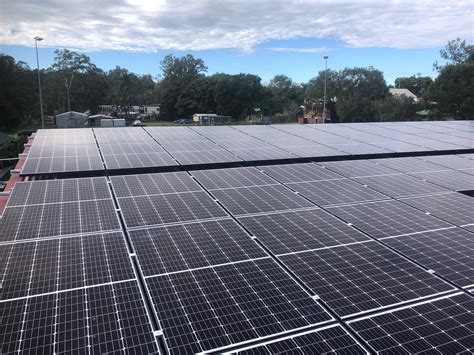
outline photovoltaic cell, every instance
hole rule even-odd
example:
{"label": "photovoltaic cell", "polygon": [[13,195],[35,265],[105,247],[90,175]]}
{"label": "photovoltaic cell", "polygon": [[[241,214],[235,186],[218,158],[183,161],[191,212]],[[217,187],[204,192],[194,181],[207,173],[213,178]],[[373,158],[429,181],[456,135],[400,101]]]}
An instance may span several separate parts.
{"label": "photovoltaic cell", "polygon": [[15,184],[14,191],[8,201],[8,206],[15,206],[50,203],[90,200],[103,199],[109,199],[112,197],[105,177],[98,177],[96,178],[70,179],[58,180],[44,180],[28,182],[19,182]]}
{"label": "photovoltaic cell", "polygon": [[474,241],[473,234],[459,228],[452,228],[411,235],[384,239],[384,243],[414,260],[428,269],[434,270],[438,274],[460,287],[467,287],[474,284]]}
{"label": "photovoltaic cell", "polygon": [[250,186],[258,186],[263,185],[278,184],[275,180],[252,167],[245,167],[243,168],[221,169],[197,171],[193,171],[192,174],[206,189],[211,190],[225,188],[230,188]]}
{"label": "photovoltaic cell", "polygon": [[127,227],[133,227],[148,226],[189,221],[193,221],[221,217],[227,217],[227,213],[214,201],[206,193],[207,192],[187,192],[171,194],[154,195],[135,197],[126,197],[118,199]]}
{"label": "photovoltaic cell", "polygon": [[442,155],[440,156],[426,156],[418,158],[419,159],[439,165],[446,168],[453,169],[474,169],[474,163],[470,160],[466,160],[465,158],[454,155]]}
{"label": "photovoltaic cell", "polygon": [[279,185],[269,185],[267,186],[262,186],[246,187],[231,189],[213,190],[212,193],[233,215],[239,215],[284,210],[289,210],[299,208],[315,207],[314,205],[283,186]]}
{"label": "photovoltaic cell", "polygon": [[263,354],[323,354],[335,353],[360,354],[366,354],[367,352],[359,343],[340,326],[336,325],[331,327],[313,331],[282,340],[280,340],[263,345],[236,351],[234,352],[240,355]]}
{"label": "photovoltaic cell", "polygon": [[239,222],[263,243],[273,254],[278,255],[314,249],[324,248],[339,245],[370,240],[370,238],[351,227],[324,211],[317,209],[304,211],[279,213],[246,217],[239,218]]}
{"label": "photovoltaic cell", "polygon": [[381,165],[391,168],[400,172],[407,173],[425,172],[432,171],[447,170],[443,167],[414,157],[402,157],[400,158],[393,158],[379,159],[375,160]]}
{"label": "photovoltaic cell", "polygon": [[354,180],[386,195],[396,198],[434,193],[447,192],[450,190],[442,187],[405,174],[398,174],[396,175],[388,175],[356,178]]}
{"label": "photovoltaic cell", "polygon": [[130,231],[130,236],[142,270],[145,276],[156,275],[234,262],[266,257],[267,255],[245,232],[240,226],[231,219],[218,220],[163,227],[136,230]]}
{"label": "photovoltaic cell", "polygon": [[321,165],[345,177],[349,177],[350,178],[355,177],[370,176],[387,175],[397,173],[397,171],[378,164],[374,161],[364,160],[359,160],[355,161],[344,161],[330,162],[318,163]]}
{"label": "photovoltaic cell", "polygon": [[445,170],[443,171],[431,172],[419,173],[415,173],[409,174],[413,176],[444,187],[455,191],[474,190],[474,180],[472,176],[463,172],[454,170]]}
{"label": "photovoltaic cell", "polygon": [[348,179],[342,179],[338,180],[333,180],[312,182],[290,183],[286,185],[320,206],[325,207],[333,205],[357,203],[369,201],[388,199],[388,197],[363,185]]}
{"label": "photovoltaic cell", "polygon": [[397,201],[384,201],[378,202],[347,206],[329,208],[329,212],[333,213],[345,221],[351,224],[375,238],[380,238],[414,233],[443,228],[453,226],[439,219],[426,214]]}
{"label": "photovoltaic cell", "polygon": [[131,279],[135,278],[122,232],[111,233],[50,240],[43,240],[32,242],[0,245],[2,284],[1,300],[53,292],[111,282]]}
{"label": "photovoltaic cell", "polygon": [[5,208],[1,222],[0,237],[0,241],[7,241],[31,239],[97,232],[120,229],[120,225],[113,201],[109,199],[103,200],[79,201],[73,202],[48,204],[38,205],[30,205]]}
{"label": "photovoltaic cell", "polygon": [[172,155],[181,165],[193,165],[208,164],[217,163],[236,162],[243,161],[239,157],[223,149],[218,150],[201,151],[185,152],[173,152]]}
{"label": "photovoltaic cell", "polygon": [[470,353],[474,344],[474,316],[472,312],[474,308],[474,299],[466,294],[459,294],[452,296],[389,312],[349,323],[350,327],[356,331],[371,347],[375,352],[404,354],[415,353],[450,354]]}
{"label": "photovoltaic cell", "polygon": [[319,250],[279,256],[279,259],[328,305],[333,310],[341,317],[347,316],[417,299],[453,289],[450,285],[413,263],[374,241]]}
{"label": "photovoltaic cell", "polygon": [[118,197],[126,197],[146,195],[152,195],[183,192],[193,192],[202,191],[202,188],[185,172],[177,172],[173,173],[168,173],[146,174],[136,175],[114,176],[110,177],[115,195]]}
{"label": "photovoltaic cell", "polygon": [[[90,351],[94,353],[110,353],[116,351],[124,351],[128,353],[154,353],[158,351],[136,281],[130,281],[89,288],[50,294],[0,303],[0,312],[2,319],[0,326],[0,353],[84,353]],[[2,321],[7,319],[8,323]]]}
{"label": "photovoltaic cell", "polygon": [[414,198],[404,199],[400,201],[409,205],[422,210],[453,224],[460,226],[474,225],[474,198],[455,192],[453,193],[441,194]]}
{"label": "photovoltaic cell", "polygon": [[327,169],[325,169],[316,164],[310,163],[303,164],[291,164],[283,165],[261,166],[258,168],[260,169],[277,180],[282,183],[288,183],[312,181],[319,181],[337,179],[343,178],[342,176]]}
{"label": "photovoltaic cell", "polygon": [[164,334],[167,346],[171,353],[195,353],[214,349],[288,331],[313,324],[320,324],[332,319],[330,315],[323,310],[319,304],[305,293],[271,258],[257,260],[148,278],[147,282]]}

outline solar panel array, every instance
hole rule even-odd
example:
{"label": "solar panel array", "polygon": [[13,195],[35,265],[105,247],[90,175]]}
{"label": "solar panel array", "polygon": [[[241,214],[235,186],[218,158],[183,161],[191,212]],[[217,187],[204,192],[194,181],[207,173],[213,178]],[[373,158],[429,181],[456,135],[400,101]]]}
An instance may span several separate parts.
{"label": "solar panel array", "polygon": [[[329,125],[232,126],[190,127],[137,127],[39,130],[32,145],[30,154],[21,172],[22,175],[71,174],[78,172],[88,175],[111,173],[119,173],[128,169],[151,170],[165,170],[174,167],[190,167],[211,164],[236,164],[244,162],[256,162],[288,160],[328,158],[381,154],[417,153],[431,151],[459,151],[473,149],[471,131],[473,126],[456,122],[426,122],[420,125],[414,125],[409,122],[379,124],[375,123],[364,123]],[[447,159],[437,159],[440,166],[451,168],[454,163],[443,164]],[[464,167],[456,164],[456,169],[474,169],[474,165],[465,163]],[[459,163],[466,159],[459,157]]]}
{"label": "solar panel array", "polygon": [[[305,156],[318,157],[318,152],[333,156],[401,151],[416,152],[449,149],[463,150],[468,147],[473,129],[469,122],[450,122],[292,126],[177,127],[77,130],[74,140],[66,133],[52,133],[54,149],[41,130],[38,136],[46,155],[65,154],[80,149],[58,147],[88,145],[88,132],[93,132],[91,144],[113,176],[20,182],[15,185],[0,222],[0,353],[36,352],[55,353],[173,353],[221,352],[245,354],[287,353],[362,353],[373,352],[414,353],[461,353],[474,349],[474,263],[474,216],[472,198],[457,191],[474,190],[471,154],[269,165],[258,165],[261,161],[291,159]],[[117,175],[113,170],[157,168],[161,164],[152,157],[162,155],[177,165],[196,166],[188,171]],[[255,160],[253,167],[216,168],[214,164]],[[194,170],[204,164],[205,170]]]}

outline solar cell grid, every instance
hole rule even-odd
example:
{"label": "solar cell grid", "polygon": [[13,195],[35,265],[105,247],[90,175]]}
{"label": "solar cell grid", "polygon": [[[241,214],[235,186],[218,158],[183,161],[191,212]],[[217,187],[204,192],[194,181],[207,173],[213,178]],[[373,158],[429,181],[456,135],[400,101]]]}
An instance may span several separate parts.
{"label": "solar cell grid", "polygon": [[314,324],[321,324],[332,319],[330,315],[323,310],[320,305],[306,293],[271,259],[267,258],[259,260],[148,278],[147,283],[163,331],[167,346],[171,353],[193,353],[215,349],[246,341],[276,334]]}
{"label": "solar cell grid", "polygon": [[151,152],[144,154],[137,154],[133,153],[127,154],[120,154],[104,155],[105,164],[108,170],[126,169],[139,168],[173,166],[177,166],[178,164],[168,153],[164,152]]}
{"label": "solar cell grid", "polygon": [[240,215],[293,209],[314,207],[314,205],[283,186],[279,185],[269,185],[263,186],[244,187],[231,189],[213,190],[212,193],[233,215]]}
{"label": "solar cell grid", "polygon": [[90,288],[50,294],[19,300],[8,301],[1,304],[0,311],[3,321],[7,319],[8,323],[0,323],[0,353],[6,353],[18,352],[23,353],[84,353],[89,351],[93,353],[109,353],[115,351],[124,351],[130,353],[154,353],[158,351],[136,281],[129,281]]}
{"label": "solar cell grid", "polygon": [[472,349],[474,342],[473,328],[474,324],[474,316],[471,312],[474,308],[474,301],[472,297],[464,294],[456,295],[378,315],[357,321],[349,322],[350,327],[354,329],[371,347],[375,352],[392,353],[419,353],[446,354],[469,353]]}
{"label": "solar cell grid", "polygon": [[164,224],[215,218],[227,216],[226,212],[204,192],[185,192],[183,193],[131,197],[124,197],[118,199],[126,224],[128,228],[144,226],[150,226]]}
{"label": "solar cell grid", "polygon": [[236,155],[245,161],[257,161],[270,160],[287,159],[296,158],[297,156],[284,150],[274,147],[268,147],[270,148],[264,147],[266,148],[244,149],[229,149],[232,153]]}
{"label": "solar cell grid", "polygon": [[312,251],[290,254],[277,257],[294,273],[335,312],[343,317],[418,299],[454,289],[449,284],[445,282],[375,241]]}
{"label": "solar cell grid", "polygon": [[206,189],[211,190],[225,188],[229,188],[249,186],[254,186],[278,184],[275,180],[259,171],[259,170],[253,167],[243,168],[221,169],[197,171],[193,171],[192,174]]}
{"label": "solar cell grid", "polygon": [[381,165],[386,166],[395,170],[405,173],[425,172],[429,171],[433,171],[446,170],[446,169],[438,165],[413,157],[403,157],[401,158],[393,158],[377,159],[376,161]]}
{"label": "solar cell grid", "polygon": [[[446,168],[453,169],[470,169],[474,168],[474,162],[465,158],[454,155],[443,155],[441,156],[426,156],[421,158],[417,158],[431,163],[439,165]],[[441,170],[443,169],[438,169]]]}
{"label": "solar cell grid", "polygon": [[384,154],[393,152],[393,151],[379,147],[374,145],[370,145],[365,143],[359,143],[355,144],[344,144],[332,145],[332,147],[346,153],[353,155],[378,154]]}
{"label": "solar cell grid", "polygon": [[221,150],[221,147],[214,143],[208,140],[204,140],[200,141],[166,141],[160,142],[166,150],[172,153],[175,152],[189,152],[200,151],[217,150]]}
{"label": "solar cell grid", "polygon": [[405,174],[398,174],[394,175],[388,175],[368,177],[354,178],[353,180],[391,197],[397,198],[409,196],[423,195],[433,193],[437,193],[448,192],[449,190],[440,186],[421,180]]}
{"label": "solar cell grid", "polygon": [[336,179],[341,179],[342,176],[330,170],[323,168],[316,164],[310,163],[306,163],[304,164],[292,164],[282,165],[260,166],[259,168],[267,174],[282,183],[289,183],[311,181],[320,181]]}
{"label": "solar cell grid", "polygon": [[20,182],[15,184],[14,191],[8,201],[8,206],[14,206],[38,204],[89,200],[102,199],[110,199],[111,196],[106,179],[103,177],[95,178],[72,179],[58,180],[47,180],[27,182]]}
{"label": "solar cell grid", "polygon": [[237,162],[242,160],[235,155],[223,149],[219,149],[217,150],[202,151],[184,152],[173,152],[172,155],[180,164],[185,165],[189,165],[210,164],[214,163]]}
{"label": "solar cell grid", "polygon": [[144,276],[156,275],[235,262],[257,258],[268,257],[251,238],[231,219],[219,220],[193,223],[164,227],[134,230],[130,232],[131,239],[143,272]]}
{"label": "solar cell grid", "polygon": [[59,291],[121,280],[133,279],[134,275],[128,253],[122,233],[112,233],[23,243],[0,245],[2,284],[1,300],[9,299]]}
{"label": "solar cell grid", "polygon": [[338,325],[323,329],[307,332],[301,335],[297,335],[293,337],[273,342],[260,346],[235,351],[238,355],[263,354],[314,354],[345,353],[350,354],[367,354],[366,350],[351,336],[340,326]]}
{"label": "solar cell grid", "polygon": [[428,215],[404,204],[397,201],[384,201],[380,202],[369,203],[339,207],[332,207],[327,210],[375,238],[380,238],[408,234],[450,227],[453,226],[437,218]]}
{"label": "solar cell grid", "polygon": [[323,210],[316,209],[304,211],[280,213],[238,218],[242,225],[247,229],[263,243],[273,254],[278,255],[307,250],[330,247],[338,245],[370,240],[367,236],[348,226]]}
{"label": "solar cell grid", "polygon": [[340,179],[336,180],[332,180],[311,182],[289,183],[286,185],[320,206],[326,207],[334,205],[357,203],[369,201],[388,199],[388,197],[363,185],[349,179]]}
{"label": "solar cell grid", "polygon": [[39,158],[27,158],[21,171],[21,175],[32,175],[73,172],[96,171],[105,170],[99,154],[87,156],[69,157]]}
{"label": "solar cell grid", "polygon": [[346,155],[348,154],[335,149],[322,145],[314,144],[313,145],[295,146],[285,146],[284,148],[291,153],[296,155],[300,157],[327,157],[325,156],[333,157]]}
{"label": "solar cell grid", "polygon": [[385,243],[428,269],[434,270],[438,274],[460,287],[468,287],[474,284],[474,241],[473,234],[464,230],[457,228],[453,228],[427,232],[414,235],[383,239]]}
{"label": "solar cell grid", "polygon": [[441,186],[455,191],[474,190],[474,180],[472,175],[460,171],[452,170],[445,170],[441,171],[432,172],[416,173],[409,173],[413,176]]}
{"label": "solar cell grid", "polygon": [[458,193],[452,193],[443,194],[414,198],[404,199],[400,201],[429,213],[446,221],[454,224],[458,226],[464,226],[472,224],[474,225],[474,198]]}
{"label": "solar cell grid", "polygon": [[385,175],[396,174],[397,171],[378,164],[372,161],[366,160],[359,160],[355,161],[345,161],[329,162],[317,163],[345,177],[353,178],[354,177],[368,176]]}
{"label": "solar cell grid", "polygon": [[202,191],[202,188],[185,172],[176,172],[172,173],[143,174],[137,175],[115,176],[110,177],[114,191],[114,192],[117,197],[125,197],[145,195],[165,194],[168,193],[189,192]]}
{"label": "solar cell grid", "polygon": [[120,229],[120,225],[116,211],[112,199],[81,201],[40,205],[32,205],[13,207],[7,207],[4,212],[1,222],[0,235],[0,241],[7,241],[31,239],[97,232],[111,230],[116,230]]}
{"label": "solar cell grid", "polygon": [[152,152],[156,152],[161,153],[165,152],[163,148],[154,141],[148,142],[133,142],[133,140],[130,142],[122,142],[119,144],[100,144],[100,149],[103,155],[117,155],[126,154],[124,155],[133,154],[148,154]]}

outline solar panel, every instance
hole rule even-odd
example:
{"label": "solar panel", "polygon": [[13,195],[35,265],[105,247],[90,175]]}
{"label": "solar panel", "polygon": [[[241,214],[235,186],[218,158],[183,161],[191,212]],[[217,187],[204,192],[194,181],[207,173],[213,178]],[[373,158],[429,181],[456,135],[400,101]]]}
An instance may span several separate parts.
{"label": "solar panel", "polygon": [[310,163],[306,163],[302,164],[273,165],[269,166],[260,166],[259,168],[267,174],[282,183],[288,183],[312,181],[322,181],[342,178],[342,176],[327,169],[325,169],[316,164]]}
{"label": "solar panel", "polygon": [[217,163],[236,162],[243,161],[239,157],[223,149],[219,150],[198,151],[188,152],[173,152],[172,154],[175,159],[182,165],[193,165],[210,164]]}
{"label": "solar panel", "polygon": [[193,192],[202,191],[202,188],[185,172],[176,172],[174,173],[167,173],[145,174],[136,175],[116,176],[110,177],[115,194],[118,198],[122,197],[162,194],[184,192]]}
{"label": "solar panel", "polygon": [[103,199],[110,199],[112,196],[108,187],[106,178],[101,177],[95,178],[74,179],[56,180],[47,180],[27,182],[19,182],[14,185],[14,191],[8,201],[8,206],[15,206],[39,204],[50,203],[79,201]]}
{"label": "solar panel", "polygon": [[107,169],[110,170],[131,169],[138,168],[164,167],[169,166],[178,166],[178,164],[168,153],[164,152],[152,152],[145,154],[137,154],[133,153],[127,154],[118,154],[104,155],[104,161]]}
{"label": "solar panel", "polygon": [[6,241],[21,240],[89,233],[121,229],[120,225],[113,201],[109,199],[97,200],[81,201],[12,207],[7,207],[3,213],[2,222],[2,227],[0,230],[0,241]]}
{"label": "solar panel", "polygon": [[300,157],[327,157],[325,156],[334,157],[348,155],[348,153],[342,152],[336,149],[321,145],[313,144],[314,145],[292,146],[285,146],[284,148],[289,152]]}
{"label": "solar panel", "polygon": [[293,159],[298,157],[293,154],[278,148],[274,147],[265,148],[243,149],[229,149],[232,153],[236,155],[240,158],[245,161],[261,161],[268,160],[289,159]]}
{"label": "solar panel", "polygon": [[326,354],[333,353],[362,354],[367,352],[356,340],[339,325],[337,325],[315,330],[309,331],[299,335],[289,337],[284,339],[266,343],[267,344],[254,347],[250,347],[234,351],[239,355],[262,354]]}
{"label": "solar panel", "polygon": [[393,153],[393,151],[372,145],[367,144],[363,143],[359,143],[355,144],[342,144],[331,146],[343,152],[353,155],[379,154]]}
{"label": "solar panel", "polygon": [[419,152],[428,151],[431,149],[424,147],[422,147],[418,145],[404,142],[392,141],[388,141],[386,142],[374,142],[373,144],[380,147],[394,152],[400,153],[415,152]]}
{"label": "solar panel", "polygon": [[95,155],[72,157],[37,158],[27,158],[21,171],[21,175],[36,175],[47,174],[92,171],[101,171],[105,169],[99,154]]}
{"label": "solar panel", "polygon": [[164,335],[167,347],[171,353],[194,353],[213,350],[239,343],[281,333],[314,324],[322,324],[333,319],[323,308],[305,292],[271,258],[263,259],[189,271],[148,278],[147,283]]}
{"label": "solar panel", "polygon": [[225,188],[229,188],[249,186],[271,185],[279,184],[274,180],[253,167],[243,168],[221,169],[197,171],[193,171],[192,174],[206,189],[211,190]]}
{"label": "solar panel", "polygon": [[411,235],[384,239],[384,243],[395,249],[428,269],[434,270],[438,274],[460,287],[468,287],[474,285],[474,240],[471,233],[459,228],[453,228],[421,233],[415,235]]}
{"label": "solar panel", "polygon": [[367,236],[348,226],[325,211],[318,209],[304,211],[279,213],[246,217],[239,218],[239,222],[248,230],[274,254],[278,255],[307,250],[324,248],[343,244],[347,244],[370,240]]}
{"label": "solar panel", "polygon": [[426,156],[419,159],[439,165],[446,168],[455,169],[474,169],[474,162],[468,159],[454,155],[443,155],[441,156]]}
{"label": "solar panel", "polygon": [[469,353],[474,343],[472,328],[474,324],[474,316],[471,312],[474,308],[474,299],[466,294],[457,294],[416,305],[376,315],[349,323],[350,327],[356,331],[370,346],[376,352],[405,353],[435,353],[446,354]]}
{"label": "solar panel", "polygon": [[380,159],[374,160],[379,164],[393,169],[405,173],[411,173],[433,171],[446,170],[446,169],[436,164],[431,163],[414,157],[404,157],[400,158],[392,158]]}
{"label": "solar panel", "polygon": [[320,206],[326,207],[334,205],[355,203],[378,200],[387,199],[388,197],[363,185],[349,179],[341,179],[337,180],[332,180],[313,182],[290,183],[286,185],[290,187],[316,204]]}
{"label": "solar panel", "polygon": [[334,311],[341,317],[352,315],[418,299],[453,289],[453,287],[418,266],[375,241],[336,247],[279,256],[280,260],[294,273]]}
{"label": "solar panel", "polygon": [[182,193],[119,198],[118,201],[123,214],[127,228],[158,225],[164,224],[215,218],[227,216],[226,212],[204,192],[184,192]]}
{"label": "solar panel", "polygon": [[445,170],[443,171],[432,172],[418,173],[409,174],[416,177],[452,190],[459,191],[470,190],[474,190],[474,181],[473,176],[460,171],[450,170]]}
{"label": "solar panel", "polygon": [[417,208],[422,210],[453,224],[460,226],[474,225],[474,199],[471,197],[455,192],[456,193],[451,193],[405,199],[401,200],[403,202]]}
{"label": "solar panel", "polygon": [[389,175],[377,176],[354,178],[354,180],[373,189],[391,197],[397,198],[409,196],[423,195],[433,193],[449,192],[449,190],[440,186],[430,183],[406,174],[398,174],[394,175]]}
{"label": "solar panel", "polygon": [[315,207],[314,205],[283,186],[279,185],[269,185],[265,186],[261,186],[245,187],[230,189],[213,190],[212,193],[233,215],[242,215],[247,214],[286,210]]}
{"label": "solar panel", "polygon": [[375,238],[379,238],[409,234],[431,230],[451,227],[451,225],[437,218],[428,215],[404,204],[397,201],[384,201],[339,207],[334,207],[327,209],[332,213]]}
{"label": "solar panel", "polygon": [[258,258],[268,257],[244,231],[240,226],[231,219],[217,220],[154,228],[134,230],[129,233],[142,270],[145,276],[156,275],[229,263]]}
{"label": "solar panel", "polygon": [[1,303],[0,312],[3,321],[0,325],[0,353],[7,353],[19,352],[24,353],[82,353],[90,351],[94,353],[106,353],[124,351],[128,353],[156,353],[158,350],[136,280],[111,284],[84,289],[80,289],[9,301]]}
{"label": "solar panel", "polygon": [[110,233],[40,241],[34,242],[0,245],[0,252],[3,277],[2,286],[1,300],[54,292],[70,289],[135,278],[133,272],[126,247],[124,238],[121,232]]}
{"label": "solar panel", "polygon": [[335,172],[345,177],[350,177],[348,178],[367,176],[384,175],[397,173],[397,171],[378,164],[374,161],[364,160],[359,160],[355,161],[344,161],[328,162],[320,163],[318,164],[324,166],[330,170]]}

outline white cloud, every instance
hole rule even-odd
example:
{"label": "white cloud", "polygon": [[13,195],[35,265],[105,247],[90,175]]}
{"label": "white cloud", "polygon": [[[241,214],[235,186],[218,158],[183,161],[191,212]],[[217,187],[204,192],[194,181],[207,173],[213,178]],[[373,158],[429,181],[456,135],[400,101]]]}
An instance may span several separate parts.
{"label": "white cloud", "polygon": [[301,48],[289,47],[270,47],[265,49],[278,52],[287,52],[306,53],[324,53],[333,50],[333,48],[325,47],[302,48]]}
{"label": "white cloud", "polygon": [[[137,51],[153,51],[161,49],[192,50],[231,48],[250,53],[254,47],[272,40],[283,40],[299,38],[325,38],[337,40],[348,46],[366,47],[412,48],[442,46],[449,40],[459,37],[472,41],[473,33],[472,15],[473,7],[472,1],[438,0],[396,1],[364,0],[360,1],[262,0],[105,0],[97,1],[91,0],[75,1],[42,0],[32,1],[19,0],[15,1],[3,1],[0,7],[0,44],[35,45],[32,39],[36,34],[45,37],[42,46],[79,48],[85,50],[102,50],[107,49]],[[272,50],[316,53],[320,48],[268,48]]]}

